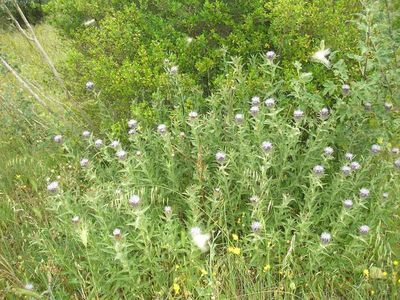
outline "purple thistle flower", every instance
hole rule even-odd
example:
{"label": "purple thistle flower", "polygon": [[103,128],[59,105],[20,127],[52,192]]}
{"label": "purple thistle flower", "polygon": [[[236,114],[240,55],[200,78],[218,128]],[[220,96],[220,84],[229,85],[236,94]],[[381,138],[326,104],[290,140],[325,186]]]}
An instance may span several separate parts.
{"label": "purple thistle flower", "polygon": [[116,152],[116,155],[119,160],[125,160],[127,156],[127,152],[123,150],[120,150]]}
{"label": "purple thistle flower", "polygon": [[343,174],[343,175],[347,176],[350,175],[351,171],[351,167],[350,167],[346,165],[347,166],[343,166],[341,169],[341,170]]}
{"label": "purple thistle flower", "polygon": [[128,201],[130,205],[134,207],[140,204],[140,197],[137,195],[132,195],[129,199],[129,201]]}
{"label": "purple thistle flower", "polygon": [[370,102],[366,102],[365,101],[364,106],[365,111],[371,111],[372,108],[372,104]]}
{"label": "purple thistle flower", "polygon": [[350,166],[352,170],[358,170],[362,167],[361,166],[357,161],[352,161],[354,162],[351,162]]}
{"label": "purple thistle flower", "polygon": [[217,161],[221,163],[225,161],[226,157],[226,154],[223,152],[220,151],[216,153],[215,157]]}
{"label": "purple thistle flower", "polygon": [[361,188],[359,192],[360,197],[363,198],[367,198],[369,196],[370,192],[369,190],[365,188]]}
{"label": "purple thistle flower", "polygon": [[111,142],[110,146],[115,149],[116,148],[120,146],[120,142],[116,140],[115,140]]}
{"label": "purple thistle flower", "polygon": [[263,152],[270,152],[272,150],[273,146],[273,144],[269,141],[266,141],[262,142],[261,148],[265,151]]}
{"label": "purple thistle flower", "polygon": [[55,141],[53,142],[60,143],[62,142],[62,136],[60,135],[55,135],[57,136],[54,136],[53,140]]}
{"label": "purple thistle flower", "polygon": [[324,120],[328,119],[329,115],[329,113],[330,113],[328,108],[325,107],[321,109],[319,113],[321,119]]}
{"label": "purple thistle flower", "polygon": [[84,168],[88,167],[89,163],[89,159],[85,158],[83,158],[82,160],[81,158],[80,164],[82,168]]}
{"label": "purple thistle flower", "polygon": [[51,182],[47,187],[47,190],[50,192],[57,192],[59,188],[59,183],[56,181]]}
{"label": "purple thistle flower", "polygon": [[276,56],[276,53],[275,52],[270,50],[270,52],[269,50],[266,54],[267,59],[271,61],[273,61]]}
{"label": "purple thistle flower", "polygon": [[343,95],[348,95],[350,91],[350,86],[348,84],[344,84],[343,86],[342,84],[342,91]]}
{"label": "purple thistle flower", "polygon": [[260,230],[262,226],[260,222],[258,221],[254,221],[253,223],[252,221],[251,228],[253,232],[257,232],[260,231]]}
{"label": "purple thistle flower", "polygon": [[379,145],[375,144],[373,146],[372,144],[371,151],[374,155],[375,154],[379,153],[381,151],[381,147]]}
{"label": "purple thistle flower", "polygon": [[72,222],[72,223],[76,224],[80,222],[80,220],[79,216],[74,216],[74,218],[73,216],[71,220]]}
{"label": "purple thistle flower", "polygon": [[85,86],[87,90],[93,90],[94,88],[94,82],[90,81],[88,81]]}
{"label": "purple thistle flower", "polygon": [[86,130],[82,132],[82,137],[85,138],[89,138],[91,134],[91,132]]}
{"label": "purple thistle flower", "polygon": [[350,161],[352,161],[354,157],[354,155],[352,153],[348,152],[345,154],[345,158]]}
{"label": "purple thistle flower", "polygon": [[250,112],[252,116],[256,116],[259,112],[259,107],[257,106],[253,106],[250,108]]}
{"label": "purple thistle flower", "polygon": [[388,112],[391,111],[392,107],[393,107],[392,103],[386,102],[385,101],[384,106],[387,112],[388,110]]}
{"label": "purple thistle flower", "polygon": [[320,237],[320,240],[322,244],[326,245],[330,243],[331,239],[331,234],[327,232],[323,232]]}
{"label": "purple thistle flower", "polygon": [[359,227],[359,233],[363,235],[368,234],[369,230],[370,230],[369,226],[365,225],[363,225]]}
{"label": "purple thistle flower", "polygon": [[333,148],[331,147],[325,147],[324,150],[324,154],[327,156],[332,156],[334,152]]}
{"label": "purple thistle flower", "polygon": [[244,121],[244,117],[243,114],[239,114],[241,113],[235,115],[235,119],[236,123],[242,123]]}
{"label": "purple thistle flower", "polygon": [[166,133],[167,131],[167,126],[164,124],[160,124],[159,126],[158,124],[157,131],[158,133],[162,135]]}
{"label": "purple thistle flower", "polygon": [[252,106],[258,106],[260,103],[260,97],[256,96],[254,96],[251,98],[251,102]]}
{"label": "purple thistle flower", "polygon": [[345,208],[350,209],[353,205],[353,201],[351,199],[347,199],[343,201],[343,204]]}
{"label": "purple thistle flower", "polygon": [[314,174],[318,175],[320,176],[324,174],[324,167],[320,165],[315,165],[317,166],[314,166],[313,170]]}
{"label": "purple thistle flower", "polygon": [[120,229],[119,228],[115,228],[113,231],[113,236],[117,239],[119,239],[120,238],[122,234]]}
{"label": "purple thistle flower", "polygon": [[304,114],[304,112],[302,110],[298,109],[294,111],[293,116],[296,121],[297,121],[301,120]]}
{"label": "purple thistle flower", "polygon": [[137,120],[133,119],[132,119],[128,121],[128,127],[132,129],[135,129],[136,128],[138,123]]}
{"label": "purple thistle flower", "polygon": [[98,148],[102,147],[103,143],[104,142],[100,139],[96,139],[94,143],[97,148]]}
{"label": "purple thistle flower", "polygon": [[267,99],[266,99],[264,103],[265,103],[266,107],[271,108],[275,106],[276,102],[274,98],[269,98]]}

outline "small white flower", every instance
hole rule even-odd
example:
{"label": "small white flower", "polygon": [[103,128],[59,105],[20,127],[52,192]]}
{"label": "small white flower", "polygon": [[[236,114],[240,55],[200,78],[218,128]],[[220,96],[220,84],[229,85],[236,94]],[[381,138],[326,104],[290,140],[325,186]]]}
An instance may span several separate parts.
{"label": "small white flower", "polygon": [[342,91],[344,95],[348,95],[350,91],[350,86],[348,84],[344,84],[343,86],[342,84]]}
{"label": "small white flower", "polygon": [[89,138],[91,134],[91,132],[86,130],[82,132],[82,137],[85,138]]}
{"label": "small white flower", "polygon": [[293,116],[296,121],[300,120],[303,117],[304,113],[302,110],[298,109],[294,111]]}
{"label": "small white flower", "polygon": [[181,138],[185,138],[185,136],[186,136],[184,132],[180,132],[179,137]]}
{"label": "small white flower", "polygon": [[119,228],[115,228],[113,231],[113,236],[118,239],[119,238],[121,237],[121,230]]}
{"label": "small white flower", "polygon": [[189,119],[191,119],[192,120],[197,118],[198,117],[198,113],[195,111],[191,111],[189,114]]}
{"label": "small white flower", "polygon": [[252,106],[258,106],[260,103],[260,97],[256,96],[254,96],[251,98],[251,102]]}
{"label": "small white flower", "polygon": [[327,49],[326,50],[323,42],[321,42],[321,45],[319,50],[312,55],[312,60],[323,64],[327,67],[329,68],[330,66],[330,62],[327,57],[331,52],[329,48]]}
{"label": "small white flower", "polygon": [[167,131],[167,126],[164,124],[160,124],[159,126],[158,124],[157,130],[159,134],[165,134]]}
{"label": "small white flower", "polygon": [[210,234],[203,234],[201,233],[201,229],[198,227],[192,227],[190,231],[192,238],[193,242],[202,252],[206,252],[208,249],[208,242],[210,239]]}
{"label": "small white flower", "polygon": [[345,154],[345,158],[350,161],[352,161],[354,157],[354,155],[352,153],[348,152]]}
{"label": "small white flower", "polygon": [[264,101],[266,102],[264,102],[267,107],[270,108],[274,107],[276,102],[274,98],[269,98]]}
{"label": "small white flower", "polygon": [[262,226],[260,222],[258,221],[254,221],[253,223],[252,221],[251,228],[253,232],[257,232],[260,231],[260,230]]}
{"label": "small white flower", "polygon": [[119,160],[123,160],[126,159],[127,155],[127,152],[123,150],[120,150],[116,152],[116,155]]}
{"label": "small white flower", "polygon": [[271,61],[276,57],[276,53],[273,51],[269,51],[266,53],[266,57]]}
{"label": "small white flower", "polygon": [[169,73],[172,75],[174,75],[178,74],[178,66],[173,66],[169,69]]}
{"label": "small white flower", "polygon": [[390,111],[391,110],[393,106],[392,103],[386,102],[385,101],[384,106],[386,110],[386,111]]}
{"label": "small white flower", "polygon": [[313,169],[314,174],[319,175],[323,175],[324,173],[324,167],[320,165],[316,165]]}
{"label": "small white flower", "polygon": [[324,154],[327,156],[332,156],[334,152],[333,148],[331,147],[325,147],[324,150]]}
{"label": "small white flower", "polygon": [[400,149],[398,147],[394,147],[391,149],[391,153],[395,155],[398,155],[400,153]]}
{"label": "small white flower", "polygon": [[361,225],[363,226],[360,226],[359,231],[359,233],[363,235],[368,234],[369,230],[370,230],[369,226],[365,225]]}
{"label": "small white flower", "polygon": [[94,143],[97,148],[98,148],[102,147],[103,143],[104,142],[100,139],[96,139]]}
{"label": "small white flower", "polygon": [[92,19],[88,20],[83,23],[84,25],[84,26],[88,27],[94,25],[95,25],[96,21],[95,19]]}
{"label": "small white flower", "polygon": [[34,287],[32,283],[26,283],[24,287],[25,290],[32,291],[34,290]]}
{"label": "small white flower", "polygon": [[128,201],[131,206],[135,206],[139,205],[140,201],[140,197],[137,195],[132,195],[129,199],[129,201]]}
{"label": "small white flower", "polygon": [[351,162],[350,166],[352,170],[358,170],[362,167],[361,166],[357,161],[352,161],[354,162]]}
{"label": "small white flower", "polygon": [[87,90],[93,90],[94,87],[94,83],[92,81],[88,81],[85,86]]}
{"label": "small white flower", "polygon": [[259,201],[259,197],[255,195],[254,195],[250,197],[250,202],[255,204],[256,203],[260,202]]}
{"label": "small white flower", "polygon": [[331,234],[327,232],[323,232],[320,237],[320,239],[321,243],[325,245],[330,243],[331,239]]}
{"label": "small white flower", "polygon": [[363,198],[367,198],[369,196],[370,192],[369,190],[365,188],[361,188],[359,192],[360,197]]}
{"label": "small white flower", "polygon": [[321,109],[319,113],[321,119],[324,120],[328,119],[329,115],[329,109],[325,107]]}
{"label": "small white flower", "polygon": [[343,201],[343,203],[344,207],[348,209],[352,207],[353,205],[353,201],[351,199],[347,199]]}
{"label": "small white flower", "polygon": [[352,171],[351,167],[350,167],[346,165],[342,167],[341,170],[344,175],[347,176],[351,174],[351,169]]}
{"label": "small white flower", "polygon": [[235,119],[236,123],[242,123],[244,121],[244,117],[243,114],[239,114],[241,113],[235,115]]}
{"label": "small white flower", "polygon": [[117,140],[115,140],[111,142],[110,146],[115,149],[116,148],[120,146],[120,142]]}
{"label": "small white flower", "polygon": [[62,142],[62,136],[60,135],[55,135],[57,136],[54,136],[53,140],[55,141],[53,142],[60,143]]}
{"label": "small white flower", "polygon": [[137,133],[135,132],[137,132],[135,128],[131,128],[133,129],[129,129],[128,133],[129,135],[133,135]]}
{"label": "small white flower", "polygon": [[71,222],[75,224],[79,223],[80,219],[79,216],[74,216],[75,217],[72,217],[71,221],[73,221]]}
{"label": "small white flower", "polygon": [[165,216],[166,214],[168,216],[172,214],[172,210],[171,206],[165,206],[164,209]]}
{"label": "small white flower", "polygon": [[193,38],[191,37],[187,37],[186,42],[187,40],[188,45],[189,44],[193,42]]}
{"label": "small white flower", "polygon": [[226,157],[226,154],[223,152],[220,151],[216,153],[215,157],[217,161],[221,163],[225,161]]}
{"label": "small white flower", "polygon": [[397,158],[394,162],[395,167],[400,168],[400,157],[398,160]]}
{"label": "small white flower", "polygon": [[259,112],[259,107],[257,106],[252,106],[250,109],[250,114],[251,112],[252,116],[256,116]]}
{"label": "small white flower", "polygon": [[88,167],[89,163],[89,159],[85,158],[83,158],[82,160],[81,158],[80,164],[82,168],[84,168]]}
{"label": "small white flower", "polygon": [[373,146],[372,144],[371,151],[374,155],[375,154],[379,153],[381,151],[381,147],[379,145],[375,144]]}
{"label": "small white flower", "polygon": [[128,127],[132,129],[137,127],[138,122],[136,121],[138,120],[132,119],[128,121]]}
{"label": "small white flower", "polygon": [[389,195],[389,193],[388,192],[384,192],[382,195],[382,196],[384,199],[388,199]]}
{"label": "small white flower", "polygon": [[266,141],[262,142],[261,148],[265,151],[263,152],[270,152],[272,150],[273,146],[273,144],[269,141]]}
{"label": "small white flower", "polygon": [[47,190],[50,192],[54,192],[58,191],[59,187],[59,183],[56,181],[51,182],[47,187]]}
{"label": "small white flower", "polygon": [[136,156],[140,157],[142,154],[142,152],[138,150],[137,152],[136,150]]}
{"label": "small white flower", "polygon": [[370,102],[365,102],[364,105],[365,110],[367,111],[371,111],[372,105]]}

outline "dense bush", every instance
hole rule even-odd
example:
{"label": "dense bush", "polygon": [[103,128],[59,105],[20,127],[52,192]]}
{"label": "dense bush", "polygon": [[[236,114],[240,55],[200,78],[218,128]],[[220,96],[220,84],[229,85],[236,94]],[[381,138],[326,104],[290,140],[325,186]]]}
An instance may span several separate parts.
{"label": "dense bush", "polygon": [[[33,24],[37,24],[43,19],[44,15],[43,7],[47,2],[47,0],[17,0],[17,2],[20,7],[29,21]],[[8,28],[12,23],[2,6],[2,4],[7,5],[18,21],[23,25],[23,22],[16,9],[13,5],[11,0],[0,1],[0,28]]]}
{"label": "dense bush", "polygon": [[[85,1],[75,0],[65,1],[53,0],[48,4],[48,9],[56,24],[75,40],[75,46],[71,53],[65,72],[71,88],[83,101],[87,101],[88,95],[83,88],[88,80],[94,81],[98,95],[96,99],[114,113],[114,121],[128,116],[133,109],[141,119],[153,118],[156,110],[161,106],[160,101],[168,97],[164,92],[169,83],[165,79],[166,67],[164,60],[169,60],[171,64],[179,66],[179,72],[185,76],[187,84],[183,84],[182,88],[189,88],[196,84],[196,89],[205,95],[210,95],[218,77],[223,77],[225,72],[224,61],[229,60],[230,56],[240,56],[246,60],[272,48],[279,56],[288,78],[295,71],[291,63],[296,60],[303,62],[308,61],[310,52],[318,46],[321,40],[325,40],[327,45],[338,51],[347,51],[355,48],[358,32],[355,26],[349,20],[360,10],[359,1],[333,1],[328,5],[323,1],[297,1],[279,0],[267,2],[263,1],[163,1]],[[97,21],[94,26],[84,26],[84,22],[93,18]],[[163,104],[177,105],[166,99]],[[193,99],[189,99],[187,105],[193,105]]]}

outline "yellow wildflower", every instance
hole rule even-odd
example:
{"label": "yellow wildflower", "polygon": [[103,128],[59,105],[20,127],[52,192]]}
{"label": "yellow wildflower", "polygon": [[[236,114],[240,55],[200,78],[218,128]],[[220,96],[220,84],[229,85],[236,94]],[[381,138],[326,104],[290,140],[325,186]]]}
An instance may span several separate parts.
{"label": "yellow wildflower", "polygon": [[383,277],[387,277],[388,273],[385,271],[382,273]]}
{"label": "yellow wildflower", "polygon": [[229,253],[232,253],[236,255],[240,255],[241,249],[237,247],[228,247],[228,249],[227,249]]}
{"label": "yellow wildflower", "polygon": [[370,295],[372,295],[376,294],[375,293],[374,289],[373,291],[372,289],[370,293],[372,294]]}
{"label": "yellow wildflower", "polygon": [[394,266],[398,266],[399,265],[399,261],[395,260],[394,259],[393,264]]}
{"label": "yellow wildflower", "polygon": [[239,238],[237,234],[232,234],[232,236],[233,240],[238,241]]}
{"label": "yellow wildflower", "polygon": [[272,267],[268,264],[266,264],[263,269],[264,272],[268,272],[271,268]]}
{"label": "yellow wildflower", "polygon": [[178,270],[180,267],[178,263],[175,267],[175,270]]}
{"label": "yellow wildflower", "polygon": [[364,269],[363,272],[364,276],[368,278],[369,276],[369,270],[368,269]]}
{"label": "yellow wildflower", "polygon": [[180,293],[180,287],[178,283],[174,283],[173,285],[173,289],[176,296],[177,295]]}

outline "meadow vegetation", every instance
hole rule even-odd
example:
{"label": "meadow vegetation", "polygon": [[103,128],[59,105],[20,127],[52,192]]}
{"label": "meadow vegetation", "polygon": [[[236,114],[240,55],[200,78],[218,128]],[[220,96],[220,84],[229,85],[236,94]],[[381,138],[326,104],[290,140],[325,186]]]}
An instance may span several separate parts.
{"label": "meadow vegetation", "polygon": [[400,191],[400,51],[400,6],[394,1],[234,1],[110,1],[50,0],[45,7],[47,18],[33,29],[63,77],[62,87],[34,46],[16,30],[4,29],[0,36],[0,57],[27,82],[44,104],[40,104],[3,64],[0,85],[0,154],[0,298],[13,299],[398,299],[400,289],[399,195]]}

